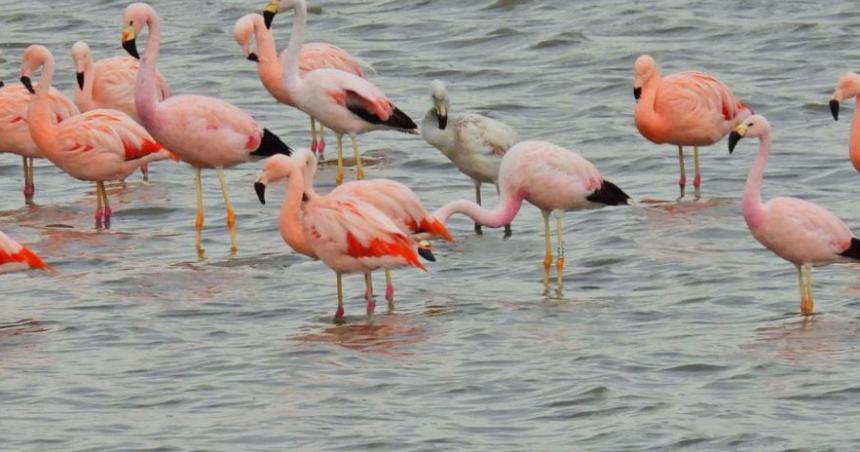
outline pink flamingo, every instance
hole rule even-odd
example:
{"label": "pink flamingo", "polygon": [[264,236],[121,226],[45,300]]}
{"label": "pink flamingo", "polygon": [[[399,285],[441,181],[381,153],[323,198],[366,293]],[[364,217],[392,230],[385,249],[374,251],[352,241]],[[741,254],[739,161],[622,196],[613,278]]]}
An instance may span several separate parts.
{"label": "pink flamingo", "polygon": [[841,77],[830,101],[830,107],[834,120],[838,121],[840,102],[848,98],[855,98],[857,101],[855,107],[855,111],[852,117],[849,147],[849,155],[852,163],[856,170],[860,172],[860,114],[857,113],[860,108],[860,99],[856,99],[860,94],[860,75],[852,73],[848,73]]}
{"label": "pink flamingo", "polygon": [[771,146],[771,126],[763,116],[755,115],[748,118],[734,129],[729,138],[729,148],[730,154],[739,140],[744,137],[758,137],[760,141],[759,153],[750,171],[744,188],[743,203],[744,218],[754,238],[777,255],[794,264],[796,268],[801,296],[801,312],[805,315],[813,314],[814,306],[812,272],[811,267],[824,265],[847,258],[860,261],[860,242],[852,233],[846,224],[827,210],[815,204],[795,198],[787,197],[775,198],[763,204],[760,191],[763,179],[763,173]]}
{"label": "pink flamingo", "polygon": [[319,196],[305,196],[306,181],[303,173],[306,160],[281,156],[269,158],[255,183],[255,189],[263,204],[266,184],[285,178],[289,180],[280,215],[280,230],[285,241],[298,252],[321,260],[335,271],[337,279],[338,307],[335,316],[335,321],[342,321],[343,315],[342,274],[347,273],[364,273],[366,286],[367,314],[371,316],[375,308],[371,271],[381,268],[390,270],[406,266],[411,266],[427,271],[418,260],[418,254],[431,261],[435,260],[427,243],[416,244],[410,236],[404,232],[384,213],[369,203],[354,197],[333,195]]}
{"label": "pink flamingo", "polygon": [[685,196],[686,174],[683,146],[693,146],[695,174],[693,184],[695,188],[695,197],[699,200],[701,179],[698,147],[712,145],[729,133],[738,123],[751,114],[751,110],[735,97],[730,89],[723,83],[709,74],[689,71],[662,77],[653,58],[643,54],[635,62],[634,96],[637,100],[635,111],[635,123],[640,133],[649,140],[657,144],[668,143],[678,146],[680,199]]}
{"label": "pink flamingo", "polygon": [[[375,207],[395,222],[401,231],[417,238],[441,238],[453,242],[453,238],[444,225],[428,213],[415,193],[405,185],[396,181],[385,179],[372,180],[353,181],[339,186],[326,195],[357,198]],[[313,183],[317,167],[317,160],[311,152],[299,149],[292,158],[294,163],[278,156],[272,157],[271,169],[266,179],[268,183],[272,183],[284,177],[284,167],[296,164],[300,166],[305,184],[304,195],[309,199],[314,199],[319,196],[315,190]],[[313,257],[301,234],[295,234],[296,230],[282,220],[281,227],[283,239],[297,252]],[[394,289],[390,270],[384,269],[386,280],[386,299],[389,305],[389,310],[393,310]],[[259,184],[255,185],[261,203],[265,204],[264,190],[266,184]],[[422,249],[427,247],[422,243]]]}
{"label": "pink flamingo", "polygon": [[558,239],[557,282],[560,290],[563,286],[563,273],[565,254],[562,226],[562,212],[626,204],[630,203],[630,197],[614,184],[604,179],[595,166],[575,152],[544,141],[523,141],[511,147],[503,157],[499,172],[498,182],[500,186],[500,203],[494,210],[488,210],[471,201],[463,200],[452,201],[435,212],[434,216],[444,224],[452,214],[463,213],[477,223],[493,228],[504,226],[514,220],[524,199],[539,208],[543,214],[545,230],[544,284],[547,285],[553,256],[551,247],[550,214],[555,213]]}
{"label": "pink flamingo", "polygon": [[35,269],[39,269],[51,272],[52,270],[37,255],[27,248],[23,246],[0,231],[0,274],[5,273],[22,270]]}
{"label": "pink flamingo", "polygon": [[[246,58],[252,61],[258,62],[258,74],[263,85],[270,94],[279,102],[289,106],[295,106],[293,99],[284,85],[283,68],[286,57],[286,50],[277,55],[275,43],[271,33],[262,16],[258,14],[249,14],[239,18],[234,27],[234,38],[241,47]],[[344,50],[334,45],[326,43],[305,43],[300,50],[299,65],[300,76],[311,71],[324,68],[337,69],[365,79],[365,75],[361,66],[361,62]],[[312,139],[311,150],[319,153],[321,160],[325,149],[324,126],[320,123],[319,140],[317,140],[316,121],[310,116],[311,135]],[[256,41],[257,52],[252,51],[250,44],[252,40]]]}
{"label": "pink flamingo", "polygon": [[418,134],[416,124],[387,98],[381,90],[367,80],[346,72],[334,69],[319,69],[299,75],[299,56],[303,45],[307,13],[305,0],[271,0],[263,12],[267,22],[280,10],[295,9],[293,29],[284,64],[284,86],[294,101],[294,105],[336,133],[338,145],[338,161],[336,181],[339,186],[344,178],[342,143],[343,134],[348,134],[351,138],[356,164],[356,179],[364,179],[364,173],[357,141],[357,135],[379,128],[387,128],[414,134]]}
{"label": "pink flamingo", "polygon": [[[134,85],[140,61],[129,56],[116,56],[102,59],[94,62],[90,48],[84,41],[78,41],[72,47],[71,54],[75,64],[77,83],[75,90],[75,103],[82,112],[101,108],[121,111],[142,125],[134,103]],[[157,78],[159,100],[163,100],[171,95],[168,85],[162,74],[158,73]],[[147,165],[143,164],[141,170],[145,181],[149,181]]]}
{"label": "pink flamingo", "polygon": [[[49,91],[51,87],[54,73],[54,58],[48,49],[40,45],[32,45],[25,50],[21,66],[21,82],[34,96],[29,108],[28,119],[32,138],[44,156],[65,172],[78,179],[96,182],[97,192],[96,227],[110,227],[111,211],[103,181],[123,179],[136,170],[145,162],[167,158],[172,155],[153,139],[144,129],[127,115],[116,110],[98,109],[77,115],[58,123],[51,106]],[[42,68],[39,85],[33,89],[30,74]]]}
{"label": "pink flamingo", "polygon": [[[23,86],[17,84],[6,86],[0,80],[0,153],[5,152],[16,154],[22,156],[24,176],[24,195],[26,204],[32,205],[35,189],[33,168],[34,158],[42,158],[41,153],[31,137],[27,118],[28,114],[28,107],[32,97],[29,91]],[[69,99],[53,87],[48,94],[49,101],[56,121],[60,122],[79,113],[78,109]]]}
{"label": "pink flamingo", "polygon": [[201,168],[216,168],[226,207],[232,253],[238,250],[234,212],[229,197],[223,170],[249,160],[253,156],[268,156],[277,153],[290,154],[292,150],[275,135],[263,127],[247,113],[231,104],[212,97],[193,95],[172,96],[161,102],[157,101],[156,67],[160,42],[160,19],[152,7],[144,3],[133,3],[126,8],[123,18],[124,28],[122,34],[123,47],[134,57],[138,56],[135,37],[146,24],[149,30],[146,48],[136,80],[135,93],[135,103],[142,122],[148,131],[160,142],[172,150],[182,159],[194,167],[197,197],[196,244],[199,256],[203,254],[202,241],[203,212]]}

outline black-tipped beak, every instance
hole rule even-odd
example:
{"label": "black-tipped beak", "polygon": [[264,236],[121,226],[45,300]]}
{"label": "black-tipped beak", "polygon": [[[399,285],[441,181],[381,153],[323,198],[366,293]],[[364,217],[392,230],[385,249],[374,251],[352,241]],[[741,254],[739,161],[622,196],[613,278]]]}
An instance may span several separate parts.
{"label": "black-tipped beak", "polygon": [[440,130],[445,130],[447,123],[448,119],[447,114],[443,115],[438,115],[438,123]]}
{"label": "black-tipped beak", "polygon": [[77,82],[80,89],[83,90],[84,88],[85,74],[81,72],[77,72],[79,73],[76,73]]}
{"label": "black-tipped beak", "polygon": [[431,249],[427,248],[423,248],[419,246],[418,249],[418,254],[427,261],[434,262],[436,261],[436,259],[431,250]]}
{"label": "black-tipped beak", "polygon": [[267,29],[270,29],[274,18],[276,14],[276,13],[266,10],[267,11],[263,11],[264,22]]}
{"label": "black-tipped beak", "polygon": [[255,182],[254,187],[256,193],[261,204],[265,205],[266,203],[265,198],[265,194],[266,186],[264,183],[260,182]]}
{"label": "black-tipped beak", "polygon": [[838,121],[839,112],[840,108],[840,104],[838,100],[834,99],[833,99],[829,101],[830,110],[831,112],[834,119],[834,120]]}
{"label": "black-tipped beak", "polygon": [[129,39],[129,40],[122,42],[122,46],[127,52],[130,55],[136,59],[141,59],[137,49],[136,43],[136,39]]}
{"label": "black-tipped beak", "polygon": [[27,89],[31,94],[36,94],[35,90],[33,89],[32,84],[30,77],[26,76],[22,76],[20,79],[21,82]]}
{"label": "black-tipped beak", "polygon": [[633,92],[634,97],[637,101],[641,96],[642,87],[634,87]]}
{"label": "black-tipped beak", "polygon": [[5,85],[3,81],[1,79],[0,81],[0,88],[4,87]]}
{"label": "black-tipped beak", "polygon": [[259,63],[259,59],[256,53],[252,52],[248,54],[247,59],[251,61]]}
{"label": "black-tipped beak", "polygon": [[732,131],[729,137],[728,146],[729,144],[729,153],[732,154],[735,147],[742,137],[737,131]]}

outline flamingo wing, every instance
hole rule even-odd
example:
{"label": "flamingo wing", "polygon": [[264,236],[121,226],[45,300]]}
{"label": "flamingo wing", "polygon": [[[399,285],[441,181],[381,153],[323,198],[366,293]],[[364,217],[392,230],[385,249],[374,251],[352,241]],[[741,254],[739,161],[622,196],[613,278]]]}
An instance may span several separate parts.
{"label": "flamingo wing", "polygon": [[48,270],[48,266],[34,253],[14,240],[10,238],[0,231],[0,273],[29,269],[30,268]]}
{"label": "flamingo wing", "polygon": [[88,152],[111,153],[125,161],[138,159],[147,155],[161,151],[163,147],[155,141],[143,127],[138,124],[127,115],[117,110],[96,109],[68,119],[61,124],[56,137],[56,144],[58,148],[69,152]]}
{"label": "flamingo wing", "polygon": [[737,100],[731,90],[722,82],[709,74],[691,71],[671,75],[664,78],[658,89],[657,98],[655,105],[655,110],[673,112],[677,114],[697,115],[702,114],[717,114],[727,121],[736,120],[746,108],[741,102]]}
{"label": "flamingo wing", "polygon": [[159,106],[164,109],[166,116],[180,128],[188,133],[188,137],[185,141],[190,145],[198,146],[202,143],[216,142],[220,144],[228,144],[231,149],[238,149],[255,150],[259,146],[263,131],[262,127],[245,111],[233,105],[215,98],[193,95],[171,96]]}
{"label": "flamingo wing", "polygon": [[518,141],[518,134],[509,126],[497,120],[476,114],[463,114],[458,117],[455,126],[458,139],[465,148],[486,156],[503,157],[507,150]]}
{"label": "flamingo wing", "polygon": [[801,244],[815,244],[823,249],[827,249],[834,257],[850,247],[853,235],[850,229],[843,221],[821,206],[800,199],[783,197],[770,200],[765,205],[768,217],[770,221],[767,227],[774,237],[781,237],[792,242],[794,246]]}
{"label": "flamingo wing", "polygon": [[299,69],[301,74],[315,70],[327,68],[340,70],[365,79],[365,75],[358,60],[341,48],[331,44],[314,42],[316,43],[307,43],[302,46],[299,62]]}

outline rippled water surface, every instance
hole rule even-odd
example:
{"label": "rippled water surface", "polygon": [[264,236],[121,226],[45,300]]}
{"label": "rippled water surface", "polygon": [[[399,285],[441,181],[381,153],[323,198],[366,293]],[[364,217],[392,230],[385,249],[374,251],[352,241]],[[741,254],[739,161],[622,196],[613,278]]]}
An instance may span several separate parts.
{"label": "rippled water surface", "polygon": [[[434,246],[438,260],[428,272],[397,271],[397,313],[365,318],[361,276],[346,277],[347,323],[334,325],[335,277],[324,265],[289,251],[276,230],[280,188],[273,187],[268,206],[258,204],[251,186],[260,163],[246,164],[226,171],[238,217],[240,251],[232,258],[215,174],[205,173],[206,259],[198,260],[194,248],[194,193],[191,167],[172,163],[153,164],[153,183],[144,186],[137,175],[110,190],[115,214],[111,231],[92,230],[93,188],[40,161],[36,166],[37,208],[22,208],[20,158],[0,154],[0,228],[35,249],[61,273],[53,279],[38,273],[4,275],[0,281],[0,443],[5,450],[240,450],[659,449],[686,446],[697,449],[858,449],[860,268],[842,265],[816,271],[817,317],[801,319],[794,268],[760,247],[748,233],[741,214],[740,191],[758,145],[750,139],[729,156],[724,142],[703,151],[704,200],[659,209],[617,208],[567,214],[568,268],[563,295],[542,290],[542,219],[536,208],[524,206],[507,241],[497,229],[478,237],[462,216],[449,223],[459,241]],[[579,151],[636,199],[675,199],[677,158],[673,148],[647,143],[632,126],[632,63],[641,52],[654,54],[664,73],[693,69],[713,72],[774,124],[775,141],[763,195],[796,195],[822,204],[859,228],[855,173],[847,158],[848,121],[832,122],[826,103],[840,73],[857,69],[860,13],[852,2],[763,2],[451,0],[313,1],[309,37],[338,44],[375,66],[373,79],[417,122],[429,107],[428,83],[436,77],[447,81],[454,111],[477,111],[508,122],[524,137],[545,139]],[[230,33],[237,17],[263,6],[263,0],[155,1],[164,20],[161,68],[175,92],[216,95],[240,105],[294,146],[308,146],[307,117],[274,102],[261,88],[253,64],[242,59]],[[70,94],[74,77],[68,49],[76,39],[88,40],[97,58],[119,54],[119,21],[124,3],[116,0],[1,2],[0,76],[14,84],[22,50],[31,43],[45,43],[58,57],[58,87]],[[473,194],[471,182],[418,137],[377,131],[360,139],[372,163],[368,175],[404,181],[431,207]],[[275,19],[280,46],[287,45],[290,13]],[[333,186],[334,169],[327,165],[317,179],[324,190]],[[496,197],[488,187],[484,200],[493,205]]]}

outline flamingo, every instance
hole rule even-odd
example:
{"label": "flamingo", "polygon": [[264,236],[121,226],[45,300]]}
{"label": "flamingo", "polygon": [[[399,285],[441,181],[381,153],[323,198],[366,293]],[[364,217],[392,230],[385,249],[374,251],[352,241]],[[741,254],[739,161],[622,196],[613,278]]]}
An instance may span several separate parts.
{"label": "flamingo", "polygon": [[539,208],[543,214],[545,234],[544,285],[548,284],[553,256],[551,246],[550,216],[553,212],[556,218],[558,258],[556,262],[558,288],[562,289],[565,252],[562,225],[563,212],[627,204],[631,202],[630,197],[614,184],[604,179],[595,166],[575,152],[544,141],[523,141],[510,148],[503,158],[499,172],[500,204],[493,210],[486,209],[473,202],[465,200],[451,201],[432,214],[444,224],[452,214],[462,213],[483,225],[494,228],[508,224],[516,217],[524,199]]}
{"label": "flamingo", "polygon": [[22,270],[35,269],[39,269],[51,272],[51,268],[42,261],[37,255],[27,248],[23,246],[0,231],[0,274],[5,273]]}
{"label": "flamingo", "polygon": [[[54,57],[46,47],[32,44],[24,53],[21,66],[21,82],[34,96],[30,103],[28,117],[32,139],[44,156],[65,172],[78,179],[96,182],[97,191],[96,228],[110,227],[111,211],[103,181],[124,179],[146,162],[167,158],[172,155],[153,139],[144,128],[135,122],[126,114],[116,110],[100,109],[92,110],[55,123],[56,118],[51,106],[50,91],[54,73]],[[38,86],[34,89],[29,75],[41,69],[42,74]]]}
{"label": "flamingo", "polygon": [[[134,84],[140,61],[129,56],[117,56],[106,58],[94,62],[89,45],[82,41],[77,41],[72,48],[71,53],[76,69],[75,103],[81,112],[100,108],[111,109],[121,111],[137,122],[141,123],[134,102]],[[168,85],[162,74],[158,73],[157,78],[159,100],[163,100],[171,95]],[[147,165],[141,165],[144,181],[149,181]]]}
{"label": "flamingo", "polygon": [[356,179],[364,179],[364,173],[357,140],[358,135],[379,128],[395,129],[406,133],[417,134],[417,125],[388,99],[380,89],[365,79],[343,71],[334,69],[318,69],[299,75],[299,60],[305,34],[307,11],[305,0],[271,0],[264,9],[265,22],[270,23],[275,14],[282,10],[294,9],[293,29],[284,64],[284,87],[293,99],[296,106],[336,133],[338,147],[338,158],[336,180],[338,186],[343,182],[344,174],[342,139],[345,134],[350,136],[356,162]]}
{"label": "flamingo", "polygon": [[[415,193],[405,185],[399,182],[387,179],[371,179],[373,180],[352,181],[339,186],[325,196],[354,197],[372,205],[394,221],[401,231],[416,238],[442,238],[448,241],[454,241],[445,226],[428,213]],[[294,163],[278,156],[270,158],[274,162],[268,163],[270,170],[266,179],[269,184],[283,178],[284,168],[291,165],[297,165],[301,168],[305,185],[304,195],[310,200],[321,196],[315,191],[313,182],[317,167],[317,160],[310,151],[299,149],[292,157]],[[282,238],[297,252],[313,257],[302,235],[292,233],[298,230],[281,221]],[[386,293],[385,297],[388,302],[389,310],[393,310],[394,289],[390,270],[384,269],[386,280]],[[265,184],[255,185],[261,203],[265,204]],[[422,243],[422,249],[427,247]]]}
{"label": "flamingo", "polygon": [[183,160],[195,167],[195,182],[197,198],[196,245],[199,257],[203,255],[202,238],[203,214],[201,168],[213,168],[217,170],[227,212],[227,221],[231,242],[231,251],[235,253],[238,249],[234,211],[228,195],[223,169],[237,165],[254,157],[269,156],[277,153],[290,154],[292,150],[274,134],[260,125],[252,116],[233,105],[216,98],[196,95],[172,96],[161,102],[157,101],[156,67],[160,42],[160,19],[152,7],[144,3],[133,3],[125,9],[123,19],[122,46],[134,57],[138,56],[135,38],[146,24],[149,30],[146,48],[137,76],[135,88],[135,103],[142,122],[148,131],[160,142],[172,150]]}
{"label": "flamingo", "polygon": [[698,147],[711,145],[719,141],[744,119],[752,114],[751,110],[738,100],[726,85],[711,75],[705,73],[689,71],[662,77],[653,58],[643,54],[635,62],[634,96],[637,101],[635,109],[635,123],[640,133],[647,139],[657,144],[668,143],[678,146],[680,199],[685,196],[686,174],[683,146],[694,146],[694,175],[695,199],[700,199],[701,178]]}
{"label": "flamingo", "polygon": [[[28,118],[28,106],[32,98],[31,93],[24,87],[17,84],[6,86],[0,80],[0,153],[7,152],[22,156],[24,176],[24,187],[23,192],[26,204],[33,205],[33,200],[35,189],[33,169],[34,159],[43,157],[37,146],[30,135]],[[51,88],[48,94],[49,101],[57,123],[80,113],[78,109],[68,98],[55,88]]]}
{"label": "flamingo", "polygon": [[840,102],[848,98],[854,98],[857,100],[854,115],[852,116],[849,146],[849,155],[854,168],[860,172],[860,114],[857,113],[860,108],[860,99],[857,99],[860,95],[860,75],[852,73],[848,73],[841,77],[829,103],[834,120],[838,121]]}
{"label": "flamingo", "polygon": [[267,160],[255,183],[255,190],[263,203],[266,185],[283,178],[289,179],[280,215],[280,230],[285,241],[298,252],[321,260],[336,272],[338,304],[334,319],[338,322],[343,320],[342,275],[346,273],[364,273],[366,286],[367,314],[372,315],[375,308],[371,271],[381,268],[389,270],[407,266],[411,266],[426,271],[425,267],[418,261],[418,254],[431,261],[435,260],[426,241],[417,244],[384,213],[369,203],[356,197],[332,195],[320,196],[305,196],[306,183],[302,166],[306,166],[300,159],[274,156]]}
{"label": "flamingo", "polygon": [[[421,135],[427,142],[441,151],[462,172],[471,178],[475,185],[476,203],[481,206],[481,183],[493,183],[499,193],[499,186],[497,180],[502,159],[509,148],[519,141],[518,135],[514,129],[499,121],[477,114],[461,114],[449,116],[449,98],[443,82],[436,80],[431,83],[431,97],[434,105],[426,114],[421,125]],[[511,236],[511,227],[509,223],[505,227],[505,237]],[[481,225],[475,222],[475,233],[482,234]]]}
{"label": "flamingo", "polygon": [[794,264],[796,268],[801,298],[800,310],[803,315],[813,315],[814,307],[812,266],[820,266],[846,259],[860,260],[860,242],[841,219],[820,206],[800,199],[789,197],[774,198],[763,204],[761,198],[761,188],[764,170],[771,147],[771,126],[763,116],[755,115],[748,118],[734,129],[729,138],[729,152],[732,153],[739,140],[745,137],[758,137],[760,142],[759,154],[751,168],[744,188],[743,203],[744,218],[753,237],[778,256]]}
{"label": "flamingo", "polygon": [[[264,18],[258,14],[249,14],[239,18],[234,27],[234,37],[247,59],[257,62],[259,78],[266,89],[278,102],[291,106],[296,106],[284,84],[283,75],[283,66],[286,59],[286,50],[277,55],[275,43],[268,25],[264,24]],[[301,75],[313,70],[325,68],[336,69],[350,73],[361,78],[365,78],[361,62],[344,50],[334,45],[326,43],[304,43],[299,56],[299,70]],[[317,140],[316,121],[310,116],[311,135],[312,139],[311,150],[319,153],[321,160],[325,149],[324,126],[320,123],[319,140]],[[256,40],[256,53],[251,49],[250,42]]]}

